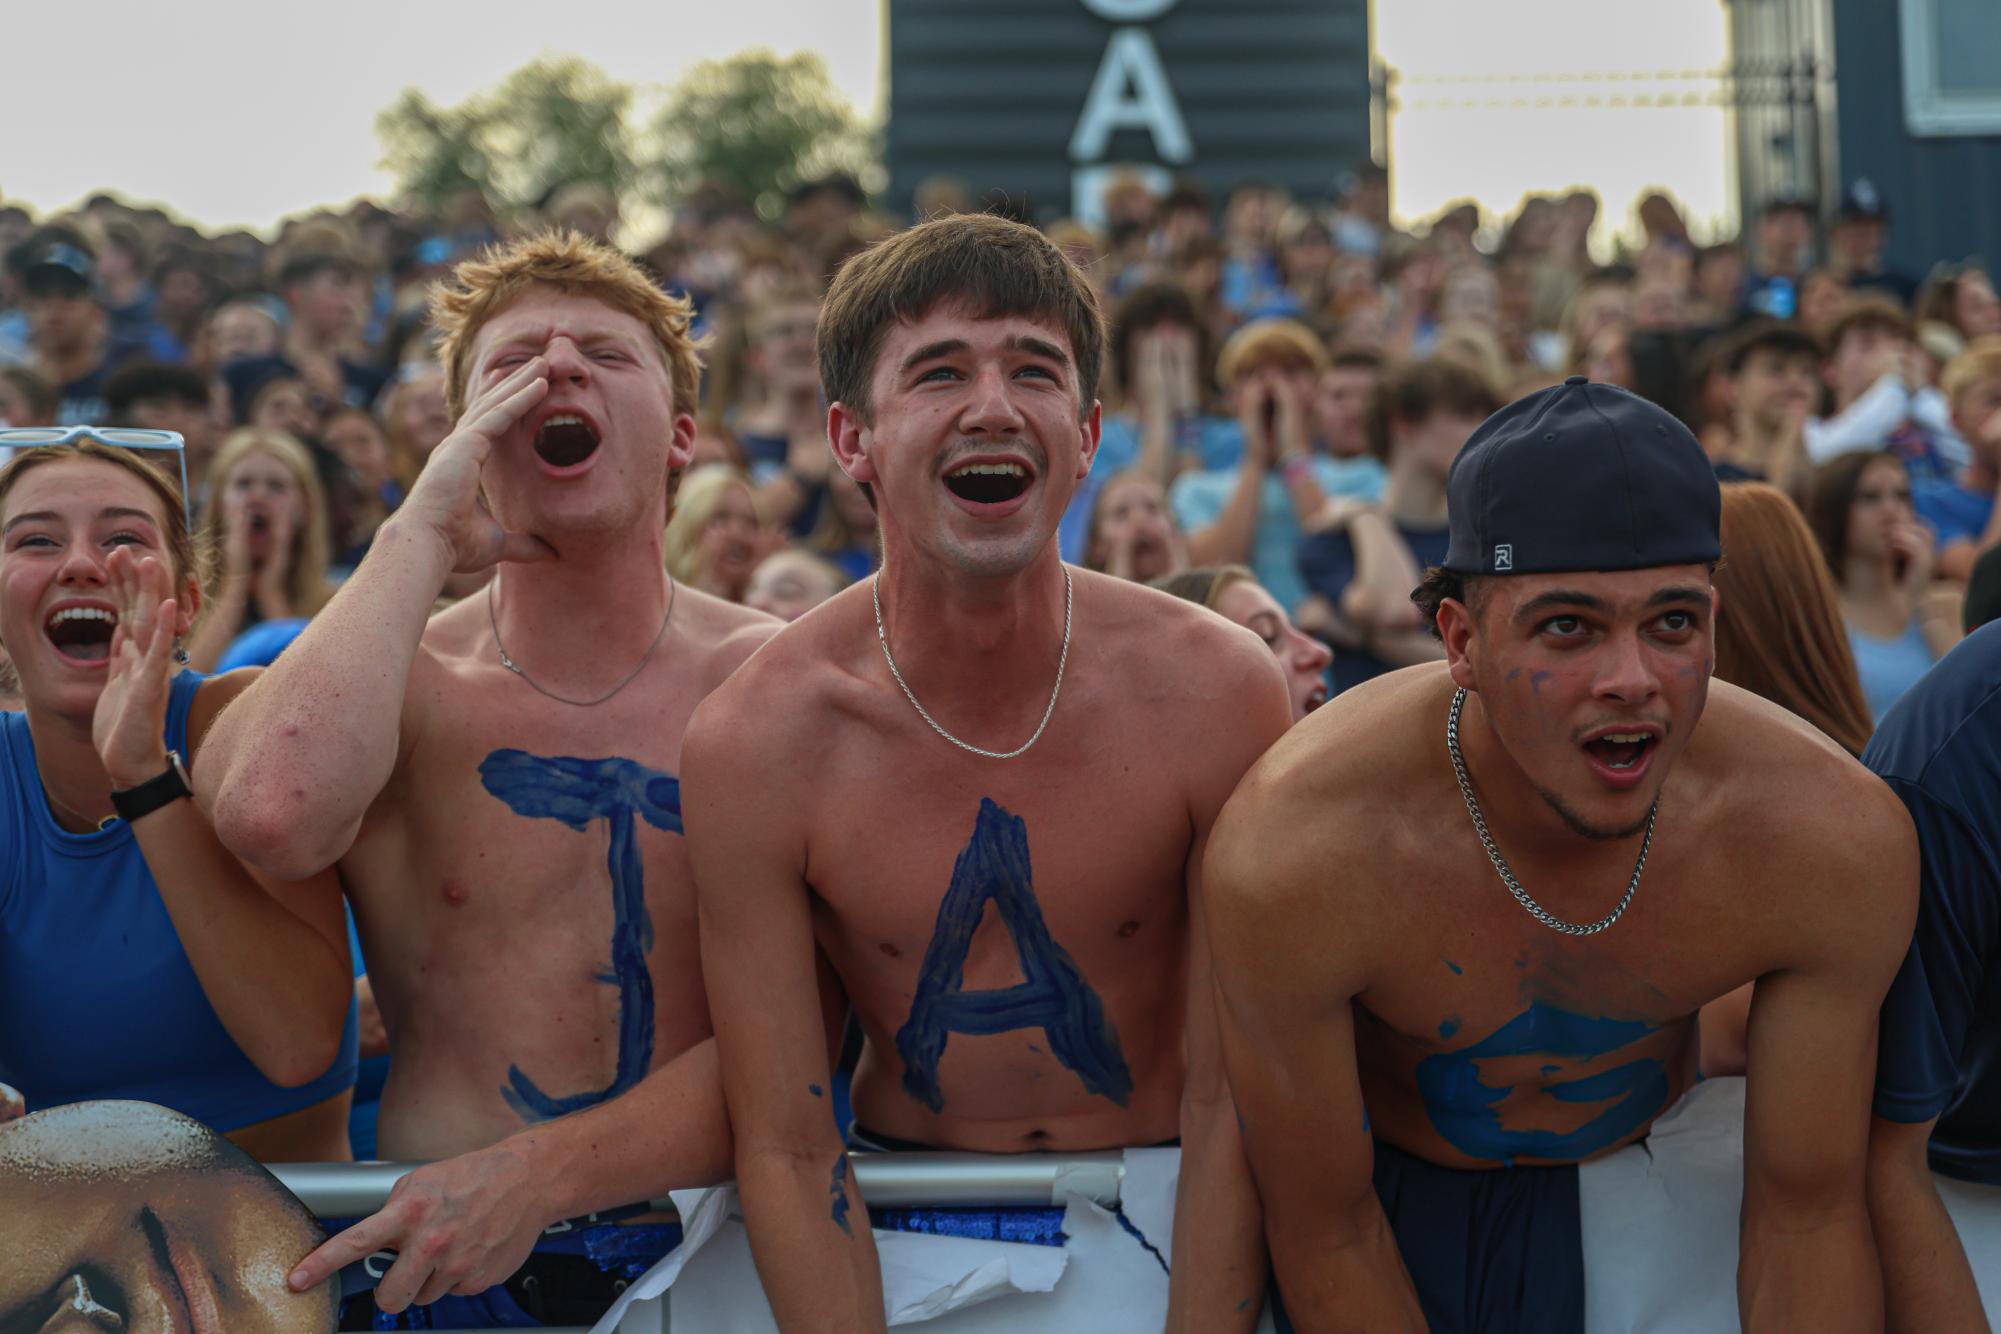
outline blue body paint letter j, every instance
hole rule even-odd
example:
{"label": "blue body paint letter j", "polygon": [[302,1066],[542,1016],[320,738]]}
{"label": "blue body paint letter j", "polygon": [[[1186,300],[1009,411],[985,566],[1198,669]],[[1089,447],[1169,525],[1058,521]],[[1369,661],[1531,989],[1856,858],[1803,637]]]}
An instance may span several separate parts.
{"label": "blue body paint letter j", "polygon": [[655,940],[644,894],[643,867],[636,836],[638,819],[670,832],[682,832],[678,780],[624,758],[586,759],[535,756],[519,750],[503,749],[491,753],[479,766],[485,789],[522,817],[555,819],[580,832],[601,819],[610,826],[609,867],[613,898],[612,971],[597,980],[619,988],[619,1017],[617,1072],[608,1088],[558,1096],[545,1093],[519,1066],[509,1066],[509,1086],[500,1091],[510,1107],[527,1122],[548,1120],[615,1097],[640,1081],[650,1066],[654,1042],[653,984],[645,959]]}
{"label": "blue body paint letter j", "polygon": [[[1034,893],[1025,821],[983,797],[971,840],[959,855],[924,958],[910,1015],[894,1040],[905,1067],[904,1090],[936,1112],[944,1108],[937,1070],[950,1032],[989,1035],[1030,1027],[1043,1028],[1056,1059],[1078,1075],[1087,1090],[1125,1106],[1134,1084],[1102,1002],[1068,954],[1051,936]],[[990,899],[1007,927],[1019,954],[1024,983],[1000,990],[964,991],[964,965],[975,932]]]}

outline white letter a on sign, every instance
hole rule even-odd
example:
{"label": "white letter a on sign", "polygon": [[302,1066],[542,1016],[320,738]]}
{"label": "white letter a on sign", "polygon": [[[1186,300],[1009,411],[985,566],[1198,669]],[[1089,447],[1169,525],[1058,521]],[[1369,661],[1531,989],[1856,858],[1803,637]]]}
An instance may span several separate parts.
{"label": "white letter a on sign", "polygon": [[1114,129],[1146,129],[1150,131],[1158,154],[1165,162],[1182,163],[1192,158],[1192,146],[1179,108],[1149,33],[1141,28],[1123,28],[1113,32],[1069,146],[1069,154],[1075,162],[1089,162],[1103,157]]}

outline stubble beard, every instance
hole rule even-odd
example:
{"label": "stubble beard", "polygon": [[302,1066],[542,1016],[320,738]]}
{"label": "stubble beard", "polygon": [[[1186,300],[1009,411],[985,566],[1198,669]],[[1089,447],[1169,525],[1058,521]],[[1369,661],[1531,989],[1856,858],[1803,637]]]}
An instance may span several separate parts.
{"label": "stubble beard", "polygon": [[1569,807],[1559,795],[1547,789],[1535,787],[1537,794],[1554,811],[1569,830],[1581,837],[1595,841],[1618,841],[1628,839],[1640,833],[1646,828],[1653,811],[1653,803],[1649,805],[1648,812],[1630,826],[1611,828],[1591,824]]}

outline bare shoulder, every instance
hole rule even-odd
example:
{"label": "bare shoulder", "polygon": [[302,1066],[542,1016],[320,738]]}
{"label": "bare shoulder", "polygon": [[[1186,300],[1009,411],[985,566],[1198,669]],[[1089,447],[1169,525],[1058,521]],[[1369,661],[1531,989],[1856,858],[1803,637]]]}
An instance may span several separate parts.
{"label": "bare shoulder", "polygon": [[[1452,686],[1442,664],[1430,664],[1384,675],[1344,692],[1294,726],[1251,768],[1218,818],[1209,860],[1230,893],[1263,897],[1325,896],[1330,866],[1345,867],[1342,882],[1360,889],[1376,879],[1364,873],[1371,862],[1404,848],[1425,785],[1450,782],[1443,760],[1443,729]],[[1424,743],[1435,729],[1437,755]]]}
{"label": "bare shoulder", "polygon": [[703,689],[704,695],[722,684],[785,625],[774,616],[717,597],[685,585],[678,585],[675,594],[677,601],[673,615],[677,624],[669,627],[669,634],[675,636],[684,652],[692,646],[704,660]]}
{"label": "bare shoulder", "polygon": [[729,628],[724,641],[729,667],[696,710],[683,749],[698,751],[725,736],[731,749],[746,755],[789,755],[802,762],[808,750],[825,739],[829,714],[861,687],[853,667],[856,646],[873,647],[875,633],[861,622],[870,615],[867,587],[855,585],[788,625],[754,612]]}
{"label": "bare shoulder", "polygon": [[1120,675],[1137,689],[1212,696],[1219,688],[1274,674],[1275,661],[1270,650],[1250,631],[1201,606],[1144,585],[1079,568],[1071,571],[1076,582],[1079,625],[1091,625],[1093,638],[1115,656]]}
{"label": "bare shoulder", "polygon": [[1713,682],[1697,736],[1690,747],[1691,773],[1711,808],[1710,826],[1760,865],[1788,868],[1783,879],[1814,902],[1813,918],[1832,924],[1846,921],[1863,934],[1891,928],[1914,912],[1918,858],[1916,835],[1905,808],[1886,784],[1810,723],[1749,692],[1722,682]]}
{"label": "bare shoulder", "polygon": [[1268,811],[1277,820],[1295,819],[1309,809],[1318,812],[1315,823],[1330,830],[1329,838],[1344,829],[1365,828],[1407,803],[1408,787],[1431,752],[1424,742],[1435,731],[1437,756],[1444,755],[1444,728],[1453,688],[1444,664],[1427,664],[1375,677],[1336,696],[1290,730],[1247,775],[1232,806],[1242,805],[1247,813]]}

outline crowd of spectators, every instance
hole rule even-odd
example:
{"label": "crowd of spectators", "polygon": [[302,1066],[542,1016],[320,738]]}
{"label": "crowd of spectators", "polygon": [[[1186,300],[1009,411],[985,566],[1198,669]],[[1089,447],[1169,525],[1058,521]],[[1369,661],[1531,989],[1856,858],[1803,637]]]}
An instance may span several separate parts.
{"label": "crowd of spectators", "polygon": [[[1586,246],[1600,203],[1590,192],[1532,196],[1498,226],[1465,204],[1406,231],[1390,222],[1386,175],[1368,167],[1330,204],[1251,184],[1217,201],[1191,182],[1156,195],[1135,176],[1112,181],[1100,228],[1061,218],[1045,228],[1097,285],[1113,326],[1100,453],[1060,530],[1065,558],[1146,582],[1193,567],[1245,566],[1288,618],[1332,650],[1329,691],[1439,654],[1406,595],[1445,544],[1444,471],[1474,423],[1508,399],[1575,374],[1620,385],[1666,406],[1695,428],[1724,480],[1769,482],[1809,516],[1874,718],[1959,635],[1957,595],[2001,533],[2001,301],[1978,265],[1941,265],[1922,278],[1884,267],[1889,211],[1867,181],[1848,189],[1820,245],[1817,209],[1798,197],[1770,200],[1740,238],[1699,245],[1666,194],[1638,201],[1639,239],[1602,264]],[[125,424],[180,431],[213,575],[212,601],[190,649],[198,669],[268,661],[330,596],[451,426],[423,305],[427,284],[486,242],[553,223],[605,238],[620,234],[617,204],[599,189],[562,189],[538,213],[497,216],[472,194],[429,217],[362,203],[289,221],[270,241],[244,231],[210,235],[104,194],[55,219],[0,205],[0,421],[14,425]],[[797,188],[774,224],[722,189],[696,189],[641,259],[665,287],[693,297],[708,345],[695,468],[683,481],[666,545],[676,578],[791,618],[874,568],[873,511],[828,453],[812,335],[822,289],[841,260],[895,227],[849,179],[831,177]],[[956,182],[931,181],[917,199],[924,213],[975,206]]]}
{"label": "crowd of spectators", "polygon": [[[1445,656],[1410,592],[1448,551],[1447,474],[1467,437],[1504,403],[1575,376],[1628,388],[1688,422],[1724,484],[1715,674],[1800,716],[1858,757],[1888,710],[1969,630],[2001,609],[2001,299],[1977,264],[1941,265],[1922,277],[1885,268],[1888,210],[1866,181],[1847,190],[1827,227],[1808,200],[1769,200],[1742,238],[1699,245],[1665,194],[1638,201],[1639,238],[1605,263],[1587,245],[1600,205],[1589,192],[1531,197],[1497,226],[1468,204],[1407,229],[1391,222],[1386,176],[1369,167],[1338,200],[1310,201],[1252,184],[1216,201],[1191,182],[1157,195],[1135,176],[1111,183],[1099,227],[1057,218],[1044,228],[1096,287],[1110,324],[1099,454],[1059,526],[1065,559],[1186,598],[1254,631],[1284,667],[1294,721],[1369,677]],[[429,285],[487,244],[551,226],[627,240],[610,196],[578,185],[532,213],[498,216],[471,195],[434,217],[361,203],[288,222],[269,241],[246,232],[211,235],[104,195],[59,218],[0,205],[0,426],[110,425],[168,429],[185,438],[195,571],[207,592],[185,648],[197,673],[273,662],[334,596],[454,425],[427,310]],[[771,222],[720,188],[693,191],[664,239],[634,255],[662,288],[691,298],[706,352],[692,466],[679,477],[660,549],[676,582],[790,621],[875,571],[880,558],[872,499],[833,462],[815,341],[822,297],[839,264],[897,227],[851,180],[801,185]],[[1704,1010],[1704,1073],[1742,1072],[1749,987]],[[364,1058],[390,1055],[365,977],[349,1026]],[[349,1128],[356,1156],[373,1156],[369,1098],[383,1075],[365,1066]],[[921,214],[982,207],[951,181],[920,192]],[[478,593],[485,574],[449,582],[447,600]]]}
{"label": "crowd of spectators", "polygon": [[[1727,493],[1718,673],[1792,709],[1859,754],[1872,725],[2001,595],[2001,507],[2001,302],[1979,266],[1943,264],[1921,279],[1884,267],[1888,210],[1866,181],[1845,193],[1822,247],[1808,200],[1770,200],[1741,238],[1699,245],[1665,194],[1638,201],[1641,239],[1602,264],[1586,246],[1600,204],[1589,192],[1530,197],[1498,227],[1468,204],[1408,230],[1391,223],[1385,173],[1366,167],[1341,199],[1319,203],[1253,184],[1216,201],[1191,182],[1156,195],[1135,176],[1111,183],[1100,228],[1061,218],[1045,228],[1098,289],[1111,325],[1100,451],[1060,528],[1066,559],[1182,594],[1254,629],[1287,667],[1297,716],[1372,675],[1443,656],[1408,594],[1447,548],[1446,475],[1462,442],[1501,403],[1576,374],[1632,389],[1684,418],[1709,452]],[[183,435],[209,595],[187,650],[201,672],[272,661],[327,602],[452,426],[424,301],[429,284],[486,243],[553,224],[605,239],[622,235],[613,199],[579,185],[531,215],[497,216],[474,195],[431,217],[361,203],[289,221],[269,240],[240,230],[214,236],[105,194],[53,219],[0,204],[0,425],[114,424],[170,429]],[[875,510],[831,458],[813,340],[821,296],[838,263],[896,227],[846,178],[804,184],[773,223],[719,188],[693,191],[664,239],[636,255],[664,287],[693,298],[707,353],[693,467],[682,477],[663,545],[671,575],[694,588],[792,620],[876,567]],[[919,194],[925,214],[976,207],[962,187],[937,180]]]}

